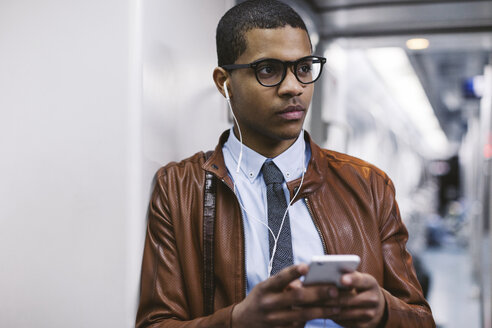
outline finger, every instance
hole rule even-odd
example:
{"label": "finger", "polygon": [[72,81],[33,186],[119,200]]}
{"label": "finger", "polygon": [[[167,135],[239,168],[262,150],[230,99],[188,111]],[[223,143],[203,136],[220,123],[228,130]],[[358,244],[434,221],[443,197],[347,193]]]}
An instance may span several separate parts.
{"label": "finger", "polygon": [[309,305],[316,304],[321,305],[329,302],[334,303],[338,303],[339,292],[337,287],[333,285],[315,285],[311,286],[303,286],[299,288],[294,288],[288,292],[293,297],[293,303],[297,305]]}
{"label": "finger", "polygon": [[277,274],[267,279],[262,285],[265,290],[274,291],[281,291],[287,287],[293,280],[297,279],[308,272],[308,266],[305,264],[300,264],[298,265],[294,265],[286,268],[281,271]]}
{"label": "finger", "polygon": [[337,321],[339,323],[343,326],[351,326],[355,323],[359,324],[368,322],[374,319],[377,314],[376,310],[372,308],[342,308],[340,312],[333,316],[333,320]]}
{"label": "finger", "polygon": [[298,279],[295,280],[289,283],[288,287],[287,285],[287,290],[298,288],[302,288],[302,282]]}
{"label": "finger", "polygon": [[[304,328],[306,323],[304,322],[292,322],[289,324],[284,326],[280,326],[280,327],[291,328]],[[277,327],[279,327],[278,325]]]}
{"label": "finger", "polygon": [[299,310],[293,309],[284,309],[268,313],[265,318],[264,323],[269,327],[286,327],[295,326],[294,322],[295,323],[303,322],[305,321],[300,319],[301,315]]}
{"label": "finger", "polygon": [[338,290],[335,286],[325,285],[319,285],[315,286],[303,286],[286,289],[283,293],[279,293],[271,294],[269,300],[273,302],[279,307],[290,307],[295,306],[302,307],[307,306],[332,305],[338,306]]}
{"label": "finger", "polygon": [[276,328],[276,327],[289,328],[304,328],[305,326],[305,322],[301,323],[291,323],[287,325],[281,325],[273,326]]}
{"label": "finger", "polygon": [[372,290],[361,293],[355,293],[351,294],[347,293],[340,296],[338,300],[341,307],[348,308],[377,308],[381,301],[377,292]]}
{"label": "finger", "polygon": [[338,307],[329,308],[325,307],[310,307],[306,308],[296,308],[286,309],[281,311],[277,311],[267,314],[267,323],[271,326],[278,326],[289,325],[295,322],[306,322],[310,320],[321,318],[327,318],[336,315],[340,312],[340,308]]}
{"label": "finger", "polygon": [[335,323],[343,327],[348,327],[346,328],[353,327],[358,327],[358,322],[353,320],[339,320],[335,318],[331,318]]}
{"label": "finger", "polygon": [[341,310],[342,309],[338,306],[313,306],[309,307],[303,307],[302,310],[302,318],[307,321],[311,320],[316,319],[330,318],[339,314]]}
{"label": "finger", "polygon": [[374,288],[378,286],[376,279],[372,276],[368,274],[355,271],[354,272],[345,274],[341,277],[341,282],[344,287],[350,288],[354,288],[358,291],[362,291]]}
{"label": "finger", "polygon": [[312,306],[316,306],[333,307],[340,307],[342,306],[338,298],[334,298],[336,299],[332,299],[322,302],[318,303],[314,303],[306,305],[300,305],[303,306],[308,306],[306,307]]}
{"label": "finger", "polygon": [[321,298],[318,294],[320,291],[306,290],[306,288],[300,287],[302,288],[296,288],[288,289],[282,292],[265,293],[259,302],[259,306],[266,311],[276,311],[284,309],[289,309],[295,306],[299,307],[305,305],[311,305],[315,303],[322,303]]}

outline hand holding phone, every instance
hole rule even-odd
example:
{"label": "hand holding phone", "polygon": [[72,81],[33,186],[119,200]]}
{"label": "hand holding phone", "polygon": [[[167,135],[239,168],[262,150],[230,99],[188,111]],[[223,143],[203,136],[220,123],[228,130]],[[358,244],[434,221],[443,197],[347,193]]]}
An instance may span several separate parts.
{"label": "hand holding phone", "polygon": [[360,262],[360,257],[357,255],[324,255],[322,256],[314,256],[309,266],[309,271],[306,275],[303,282],[304,285],[333,284],[340,288],[341,286],[341,276],[346,273],[352,272],[356,270]]}

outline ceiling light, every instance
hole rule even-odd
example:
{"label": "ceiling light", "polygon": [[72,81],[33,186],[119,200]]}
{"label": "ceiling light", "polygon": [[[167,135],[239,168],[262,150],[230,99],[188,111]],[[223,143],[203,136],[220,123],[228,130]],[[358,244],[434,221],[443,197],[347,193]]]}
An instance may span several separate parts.
{"label": "ceiling light", "polygon": [[366,50],[369,59],[371,63],[383,80],[395,99],[409,118],[414,124],[426,141],[429,146],[431,151],[425,155],[438,158],[446,156],[448,148],[448,141],[446,136],[441,128],[432,108],[425,92],[405,52],[402,48],[376,48]]}
{"label": "ceiling light", "polygon": [[429,47],[429,40],[428,40],[424,38],[414,38],[406,41],[406,45],[408,49],[413,50],[421,50],[425,49]]}

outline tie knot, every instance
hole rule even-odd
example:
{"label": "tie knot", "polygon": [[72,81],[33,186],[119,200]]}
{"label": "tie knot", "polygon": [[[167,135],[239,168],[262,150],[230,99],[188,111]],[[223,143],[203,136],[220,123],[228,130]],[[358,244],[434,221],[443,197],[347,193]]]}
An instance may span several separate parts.
{"label": "tie knot", "polygon": [[268,185],[275,183],[281,183],[285,180],[280,170],[275,164],[273,161],[269,161],[264,163],[261,170],[263,174],[264,182]]}

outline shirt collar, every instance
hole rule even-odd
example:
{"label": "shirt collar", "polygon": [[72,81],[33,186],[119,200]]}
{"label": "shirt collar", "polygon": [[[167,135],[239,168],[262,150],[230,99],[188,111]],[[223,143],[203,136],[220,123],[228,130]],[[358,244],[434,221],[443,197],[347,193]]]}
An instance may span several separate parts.
{"label": "shirt collar", "polygon": [[[303,130],[300,134],[294,143],[286,150],[282,153],[276,157],[272,159],[284,176],[285,181],[289,182],[298,178],[301,176],[305,166],[306,154],[306,145],[305,141],[303,137]],[[302,156],[298,155],[302,154]]]}
{"label": "shirt collar", "polygon": [[[243,144],[243,152],[240,171],[252,182],[256,179],[260,172],[263,164],[267,160],[273,160],[282,173],[286,182],[299,178],[302,174],[305,164],[309,158],[306,158],[306,144],[303,137],[298,137],[294,143],[286,150],[283,153],[272,159],[269,159]],[[225,150],[230,152],[235,164],[234,171],[236,169],[241,147],[241,143],[234,134],[232,127],[229,136],[229,137],[224,146]],[[303,136],[303,131],[301,131],[300,136]],[[303,154],[305,156],[299,156],[299,154]]]}
{"label": "shirt collar", "polygon": [[[263,164],[267,158],[260,154],[243,144],[243,152],[240,170],[252,183],[255,180],[259,173]],[[238,164],[238,160],[240,153],[241,147],[241,143],[234,134],[232,127],[228,139],[224,145],[224,149],[230,153],[235,165],[234,168],[229,168],[235,172]]]}

